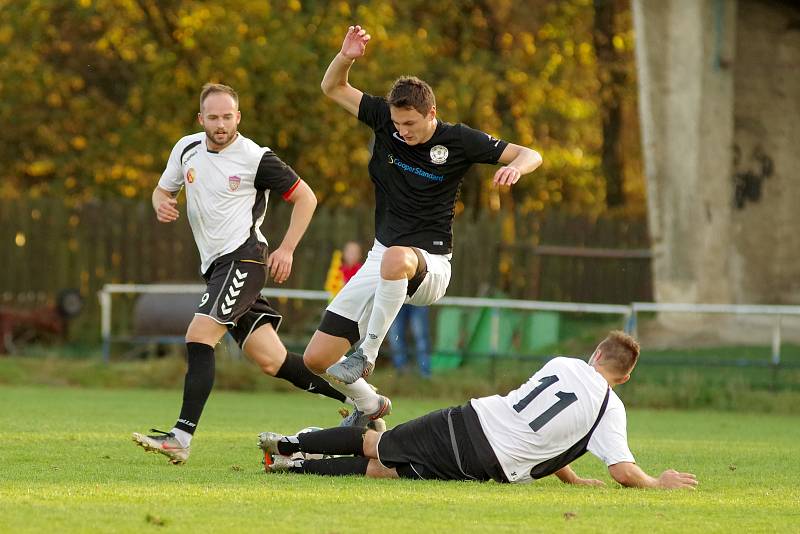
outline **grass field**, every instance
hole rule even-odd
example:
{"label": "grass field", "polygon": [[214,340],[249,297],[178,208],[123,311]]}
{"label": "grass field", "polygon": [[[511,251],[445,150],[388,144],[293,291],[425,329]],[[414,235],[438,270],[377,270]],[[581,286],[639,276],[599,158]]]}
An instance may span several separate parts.
{"label": "grass field", "polygon": [[[629,410],[630,445],[641,466],[653,474],[670,467],[696,472],[701,484],[695,492],[668,492],[622,489],[611,482],[603,465],[589,454],[574,464],[578,473],[607,481],[607,488],[567,487],[552,477],[530,485],[513,485],[375,480],[263,474],[255,441],[257,432],[268,429],[288,433],[309,425],[328,426],[337,423],[336,403],[301,394],[213,392],[187,466],[169,466],[162,455],[146,454],[130,442],[130,433],[154,426],[168,429],[179,408],[180,394],[178,390],[113,390],[1,386],[0,395],[0,532],[345,532],[365,531],[474,532],[572,531],[581,532],[721,532],[798,531],[800,527],[800,455],[800,426],[796,417],[732,413]],[[397,398],[389,426],[441,406],[443,402]]]}

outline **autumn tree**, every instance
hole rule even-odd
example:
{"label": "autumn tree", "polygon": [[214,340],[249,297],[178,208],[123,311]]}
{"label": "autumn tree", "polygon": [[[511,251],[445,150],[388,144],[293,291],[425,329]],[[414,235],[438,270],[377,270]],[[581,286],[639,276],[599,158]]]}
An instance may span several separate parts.
{"label": "autumn tree", "polygon": [[[368,53],[352,71],[353,84],[366,91],[382,95],[398,75],[412,73],[429,81],[436,91],[439,115],[443,120],[464,122],[502,138],[540,150],[546,158],[542,169],[506,194],[490,187],[491,168],[476,169],[463,186],[462,203],[477,210],[506,206],[529,212],[561,205],[580,211],[598,212],[619,201],[619,179],[632,192],[623,199],[626,206],[639,211],[643,204],[639,171],[611,175],[605,165],[609,90],[630,110],[635,97],[632,77],[612,74],[630,71],[632,38],[626,6],[609,25],[601,0],[529,1],[495,0],[368,2],[143,0],[35,0],[3,2],[0,18],[0,114],[11,127],[3,129],[0,155],[3,159],[1,197],[57,195],[76,201],[108,196],[148,197],[176,139],[199,128],[195,120],[199,87],[208,80],[230,84],[241,93],[242,133],[274,149],[313,184],[324,202],[350,207],[372,192],[365,165],[369,157],[369,132],[326,100],[318,88],[324,69],[339,47],[346,27],[357,20],[374,35]],[[624,150],[615,153],[627,170],[638,163],[638,155]],[[637,137],[636,117],[622,114],[623,130]]]}

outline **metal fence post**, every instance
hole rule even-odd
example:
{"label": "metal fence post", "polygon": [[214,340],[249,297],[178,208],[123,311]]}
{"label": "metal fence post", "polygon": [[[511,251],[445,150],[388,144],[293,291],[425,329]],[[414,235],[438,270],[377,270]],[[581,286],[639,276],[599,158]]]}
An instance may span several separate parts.
{"label": "metal fence post", "polygon": [[496,360],[499,352],[500,322],[500,312],[499,308],[493,307],[491,309],[491,320],[490,343],[491,350],[490,373],[490,379],[492,384],[495,384],[496,374]]}
{"label": "metal fence post", "polygon": [[111,338],[111,295],[104,286],[102,290],[99,293],[99,298],[101,309],[101,334],[103,359],[104,363],[110,362]]}
{"label": "metal fence post", "polygon": [[771,363],[776,367],[780,365],[781,359],[780,355],[781,345],[781,315],[777,315],[773,329],[772,344],[772,354]]}

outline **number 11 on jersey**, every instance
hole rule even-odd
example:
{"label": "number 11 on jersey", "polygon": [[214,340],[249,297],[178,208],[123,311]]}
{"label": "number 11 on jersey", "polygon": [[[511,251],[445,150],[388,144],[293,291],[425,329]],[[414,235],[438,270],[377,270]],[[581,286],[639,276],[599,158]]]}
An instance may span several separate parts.
{"label": "number 11 on jersey", "polygon": [[[533,431],[538,431],[546,424],[567,407],[578,400],[576,395],[571,392],[558,391],[555,395],[559,400],[528,424]],[[523,410],[540,394],[546,389],[560,380],[557,376],[553,375],[540,378],[540,384],[513,406],[514,410],[519,413]]]}

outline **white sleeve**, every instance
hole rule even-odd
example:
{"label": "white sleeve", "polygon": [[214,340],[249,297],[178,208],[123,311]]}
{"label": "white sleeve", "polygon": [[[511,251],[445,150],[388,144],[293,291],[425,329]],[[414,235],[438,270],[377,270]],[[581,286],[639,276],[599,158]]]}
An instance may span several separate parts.
{"label": "white sleeve", "polygon": [[173,148],[164,171],[159,179],[158,186],[166,191],[173,192],[179,191],[184,184],[184,180],[181,163],[179,159],[185,143],[183,138]]}
{"label": "white sleeve", "polygon": [[618,399],[614,406],[610,405],[591,437],[588,446],[588,451],[600,459],[608,466],[623,462],[636,462],[628,446],[626,426],[626,415],[624,406]]}

